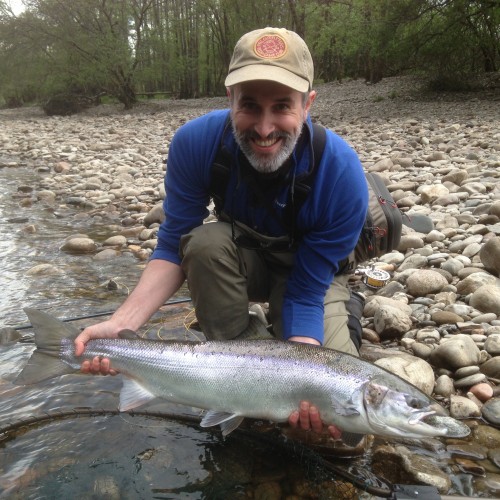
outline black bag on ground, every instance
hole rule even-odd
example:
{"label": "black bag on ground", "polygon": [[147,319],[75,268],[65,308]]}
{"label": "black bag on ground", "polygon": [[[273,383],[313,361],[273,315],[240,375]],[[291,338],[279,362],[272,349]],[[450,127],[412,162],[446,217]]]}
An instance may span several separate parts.
{"label": "black bag on ground", "polygon": [[388,253],[397,248],[401,239],[403,215],[392,198],[382,178],[378,175],[374,173],[365,173],[368,185],[369,201],[366,219],[357,244],[354,250],[353,260],[355,264],[359,264],[371,259]]}

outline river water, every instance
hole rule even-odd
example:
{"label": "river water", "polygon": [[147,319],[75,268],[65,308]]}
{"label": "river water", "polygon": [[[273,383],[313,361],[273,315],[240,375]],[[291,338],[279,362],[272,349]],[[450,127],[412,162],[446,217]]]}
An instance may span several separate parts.
{"label": "river water", "polygon": [[[57,316],[78,315],[115,308],[123,299],[123,291],[135,283],[144,265],[128,254],[108,265],[105,261],[97,263],[89,256],[73,256],[59,250],[66,237],[76,233],[86,233],[96,239],[105,234],[105,228],[98,218],[81,218],[78,210],[70,207],[54,207],[37,203],[36,207],[22,206],[19,202],[27,196],[17,190],[19,186],[28,188],[35,185],[44,174],[28,166],[0,169],[0,246],[2,295],[0,294],[0,318],[3,326],[17,325],[27,322],[21,307],[49,308]],[[60,272],[56,274],[30,274],[30,270],[41,264],[52,264]],[[104,285],[112,279],[120,285],[118,292],[107,290]]]}
{"label": "river water", "polygon": [[[234,436],[224,441],[218,432],[203,429],[181,418],[199,417],[195,409],[155,402],[141,409],[155,414],[131,416],[115,414],[121,383],[120,377],[68,376],[25,387],[10,383],[34,350],[29,329],[20,328],[28,323],[22,308],[28,307],[44,310],[63,320],[115,310],[136,283],[144,264],[129,253],[111,261],[96,261],[90,256],[65,254],[60,249],[65,237],[82,232],[98,241],[111,233],[100,217],[89,217],[79,209],[57,204],[53,206],[26,202],[31,187],[36,186],[46,173],[43,168],[23,164],[12,168],[0,168],[0,259],[1,264],[0,325],[5,335],[0,338],[0,428],[5,428],[29,418],[51,414],[54,418],[0,434],[0,498],[42,499],[47,498],[228,498],[281,498],[303,491],[294,498],[337,498],[352,492],[344,485],[334,490],[331,474],[309,462],[305,464],[286,453],[270,439],[263,446],[262,441]],[[151,336],[184,336],[192,334],[187,326],[194,317],[189,301],[164,307],[146,328]],[[458,473],[454,478],[453,494],[474,494],[470,476]],[[369,471],[370,451],[364,457],[342,464],[348,470],[364,470],[370,482],[375,481]],[[80,328],[101,319],[95,317],[72,322]],[[51,273],[34,271],[43,263],[53,266]],[[23,335],[20,339],[10,335],[14,326]],[[185,299],[188,292],[183,288],[176,299]],[[419,453],[432,457],[432,452],[420,448]],[[68,411],[76,412],[74,416],[61,418]],[[157,413],[168,414],[169,418],[160,418]],[[91,407],[96,413],[86,413]]]}

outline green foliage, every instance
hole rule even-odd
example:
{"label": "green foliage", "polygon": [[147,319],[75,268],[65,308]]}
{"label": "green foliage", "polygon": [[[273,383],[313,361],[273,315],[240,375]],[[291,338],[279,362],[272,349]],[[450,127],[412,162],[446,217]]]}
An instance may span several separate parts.
{"label": "green foliage", "polygon": [[486,71],[498,71],[500,64],[500,4],[497,0],[272,0],[260,3],[238,0],[26,0],[27,9],[17,17],[10,11],[5,0],[0,0],[0,97],[13,103],[40,102],[59,94],[94,96],[104,92],[130,108],[136,101],[136,93],[164,91],[181,98],[224,94],[224,80],[234,44],[244,32],[268,25],[293,29],[305,38],[314,56],[317,81],[341,80],[345,78],[363,78],[374,84],[385,76],[411,71],[426,75],[435,88],[465,88],[472,85],[473,77]]}

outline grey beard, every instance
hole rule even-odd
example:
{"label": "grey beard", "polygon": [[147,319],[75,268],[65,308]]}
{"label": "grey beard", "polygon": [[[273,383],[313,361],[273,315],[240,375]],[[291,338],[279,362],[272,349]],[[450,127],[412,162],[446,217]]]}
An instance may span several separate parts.
{"label": "grey beard", "polygon": [[279,132],[273,133],[266,138],[284,138],[283,143],[281,148],[275,156],[267,158],[261,157],[254,152],[250,144],[251,139],[257,135],[251,131],[241,133],[237,132],[234,126],[234,121],[232,123],[233,134],[238,145],[254,169],[261,173],[270,173],[274,172],[280,168],[292,154],[294,150],[301,133],[301,128],[293,133]]}

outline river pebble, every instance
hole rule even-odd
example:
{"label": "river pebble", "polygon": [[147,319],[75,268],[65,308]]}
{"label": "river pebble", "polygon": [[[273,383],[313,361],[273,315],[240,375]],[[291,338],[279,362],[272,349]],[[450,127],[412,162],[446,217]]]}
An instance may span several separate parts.
{"label": "river pebble", "polygon": [[487,401],[483,406],[482,411],[482,415],[486,420],[495,425],[500,425],[500,398],[496,397]]}

